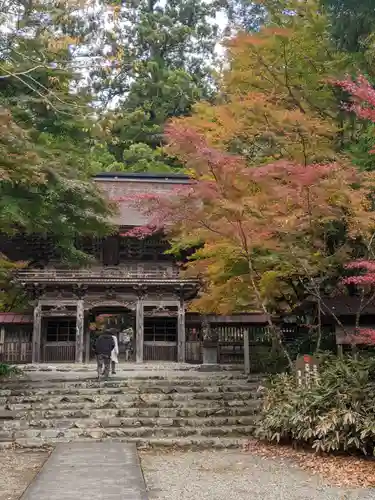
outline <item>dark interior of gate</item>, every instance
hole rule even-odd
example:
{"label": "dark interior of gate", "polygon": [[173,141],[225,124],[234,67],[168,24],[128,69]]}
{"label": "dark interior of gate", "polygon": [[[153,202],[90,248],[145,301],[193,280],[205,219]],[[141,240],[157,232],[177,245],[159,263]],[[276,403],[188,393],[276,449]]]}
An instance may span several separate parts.
{"label": "dark interior of gate", "polygon": [[[93,360],[95,356],[93,348],[96,338],[104,328],[108,328],[118,338],[119,352],[119,362],[126,362],[126,346],[121,342],[122,337],[121,333],[130,329],[132,338],[131,347],[131,355],[129,360],[134,361],[135,357],[136,333],[134,312],[129,310],[120,310],[112,308],[100,307],[88,314],[85,323],[85,334],[89,337],[85,344],[85,349],[89,349],[89,359]],[[74,362],[75,358],[76,332],[76,321],[74,317],[66,318],[45,318],[42,325],[42,362]],[[144,319],[144,361],[177,361],[177,317],[146,317]]]}

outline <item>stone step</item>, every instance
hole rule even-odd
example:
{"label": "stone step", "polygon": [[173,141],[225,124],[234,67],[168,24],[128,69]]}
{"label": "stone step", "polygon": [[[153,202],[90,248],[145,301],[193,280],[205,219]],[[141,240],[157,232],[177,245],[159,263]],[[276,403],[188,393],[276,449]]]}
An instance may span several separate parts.
{"label": "stone step", "polygon": [[208,401],[221,401],[225,402],[238,401],[247,401],[257,399],[256,394],[245,392],[234,392],[212,393],[207,392],[197,393],[188,393],[182,394],[178,393],[166,394],[134,394],[106,395],[88,396],[74,395],[45,398],[41,397],[9,397],[3,405],[2,409],[17,410],[63,408],[74,408],[79,409],[83,407],[104,408],[108,405],[109,408],[117,408],[124,404],[128,406],[132,405],[137,406],[158,406],[161,404],[164,406],[172,406],[179,403],[190,402]]}
{"label": "stone step", "polygon": [[[140,364],[132,362],[120,362],[117,368],[118,372],[161,372],[185,372],[189,373],[210,371],[214,369],[215,373],[230,372],[243,372],[243,365],[239,364],[217,365],[212,366],[202,365],[196,365],[188,363],[166,362],[147,362]],[[23,372],[41,372],[46,373],[50,372],[63,373],[84,373],[96,370],[96,363],[92,361],[90,363],[81,364],[75,363],[71,364],[67,363],[59,364],[48,364],[44,363],[40,364],[33,364],[23,365],[19,367]]]}
{"label": "stone step", "polygon": [[70,418],[77,419],[94,418],[103,419],[117,417],[142,417],[149,418],[165,417],[169,418],[182,417],[198,417],[221,416],[245,416],[254,414],[260,409],[260,401],[255,400],[253,401],[248,401],[246,405],[238,406],[234,406],[224,405],[219,402],[212,404],[200,404],[188,406],[168,407],[128,407],[120,409],[115,408],[99,409],[95,408],[75,409],[51,409],[40,411],[27,411],[23,410],[13,412],[7,411],[1,413],[0,425],[5,422],[19,419],[26,420],[44,420]]}
{"label": "stone step", "polygon": [[94,418],[66,419],[16,420],[7,421],[0,424],[0,433],[11,431],[34,429],[40,430],[47,429],[58,429],[62,430],[75,429],[104,428],[143,427],[198,427],[196,428],[211,426],[215,427],[224,426],[231,426],[252,425],[256,420],[256,415],[250,416],[215,416],[198,418],[178,417],[118,417]]}
{"label": "stone step", "polygon": [[257,422],[261,393],[257,390],[262,383],[262,377],[245,375],[237,372],[218,372],[202,373],[190,370],[144,370],[139,368],[128,371],[120,370],[116,376],[98,383],[92,367],[79,374],[74,366],[71,373],[56,373],[43,373],[25,374],[24,378],[5,382],[0,389],[0,447],[14,446],[49,447],[59,442],[112,440],[124,442],[133,442],[142,448],[152,446],[173,446],[194,448],[237,447],[239,442],[246,441],[253,433]]}
{"label": "stone step", "polygon": [[190,385],[183,385],[167,384],[161,385],[157,384],[143,384],[135,385],[126,383],[112,387],[108,386],[99,388],[93,387],[48,388],[35,389],[15,389],[17,390],[3,389],[0,390],[0,404],[4,404],[5,401],[11,398],[22,398],[49,397],[59,395],[87,395],[89,396],[101,394],[129,394],[148,393],[152,394],[191,393],[210,392],[210,393],[233,392],[245,392],[249,391],[256,392],[260,384],[255,383],[241,384],[234,384]]}
{"label": "stone step", "polygon": [[41,444],[46,444],[53,443],[54,439],[64,438],[68,441],[83,438],[99,439],[114,438],[160,438],[167,437],[167,438],[196,436],[211,437],[244,437],[252,435],[256,425],[238,425],[236,426],[225,426],[221,427],[210,426],[198,427],[188,426],[182,427],[178,426],[154,427],[145,426],[137,427],[113,427],[103,428],[99,427],[83,428],[73,428],[64,430],[58,429],[33,429],[9,431],[0,431],[0,441],[6,442],[11,441],[16,443],[20,439],[39,439]]}
{"label": "stone step", "polygon": [[[236,449],[241,448],[247,444],[249,438],[240,437],[236,438],[228,437],[224,437],[216,438],[199,436],[186,438],[182,437],[174,438],[125,438],[115,439],[114,441],[130,443],[135,443],[139,449],[149,449],[151,448],[158,449],[168,448],[196,450],[213,449]],[[6,449],[15,447],[33,449],[39,449],[45,447],[49,448],[51,445],[55,445],[60,442],[68,442],[71,440],[64,438],[56,438],[51,441],[50,445],[41,443],[39,439],[35,439],[19,438],[17,442],[9,441],[0,442],[0,449]],[[90,438],[78,438],[75,442],[96,441],[103,441]]]}
{"label": "stone step", "polygon": [[7,405],[5,409],[13,412],[24,411],[36,411],[57,410],[80,411],[89,411],[97,409],[119,409],[117,410],[132,408],[173,408],[182,409],[187,407],[204,408],[209,409],[213,407],[214,402],[221,408],[230,407],[248,407],[253,405],[256,399],[233,399],[227,400],[188,400],[190,399],[175,401],[177,400],[170,400],[152,401],[141,403],[142,402],[112,400],[100,400],[93,403],[89,403],[84,401],[69,403],[56,403],[52,404],[47,402],[38,404],[36,403]]}
{"label": "stone step", "polygon": [[210,374],[206,374],[198,376],[185,376],[168,374],[163,376],[158,375],[144,374],[146,375],[120,376],[112,376],[107,380],[103,380],[98,382],[95,376],[87,377],[62,378],[60,379],[56,378],[36,380],[22,379],[11,379],[3,382],[3,388],[9,390],[40,389],[44,388],[48,389],[55,388],[84,387],[115,387],[121,385],[136,384],[163,385],[168,385],[172,384],[177,385],[196,384],[209,385],[239,383],[259,383],[264,377],[257,375],[252,376],[242,375],[233,376],[228,374],[221,376],[213,376]]}

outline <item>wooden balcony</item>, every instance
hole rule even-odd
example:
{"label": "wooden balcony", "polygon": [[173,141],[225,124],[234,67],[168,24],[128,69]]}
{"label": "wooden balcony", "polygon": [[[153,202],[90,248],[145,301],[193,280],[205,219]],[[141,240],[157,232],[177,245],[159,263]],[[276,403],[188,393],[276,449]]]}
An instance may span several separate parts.
{"label": "wooden balcony", "polygon": [[74,269],[61,269],[55,268],[33,269],[22,270],[16,273],[15,277],[18,282],[25,283],[31,283],[35,282],[42,283],[55,283],[70,284],[78,282],[83,283],[112,283],[114,284],[142,282],[167,282],[178,283],[182,282],[196,283],[196,280],[184,279],[180,276],[180,271],[177,266],[169,265],[159,265],[135,264],[137,265],[106,267],[97,267]]}

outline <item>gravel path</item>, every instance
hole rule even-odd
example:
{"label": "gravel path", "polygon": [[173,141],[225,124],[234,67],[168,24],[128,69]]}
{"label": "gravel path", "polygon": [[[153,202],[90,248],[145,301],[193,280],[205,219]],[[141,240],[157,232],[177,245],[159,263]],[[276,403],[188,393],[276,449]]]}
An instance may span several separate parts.
{"label": "gravel path", "polygon": [[7,450],[0,450],[0,500],[18,500],[22,494],[44,463],[48,456],[48,453],[42,452],[19,451]]}
{"label": "gravel path", "polygon": [[141,454],[142,465],[149,493],[150,500],[311,500],[375,500],[375,490],[362,489],[350,490],[343,488],[332,487],[326,484],[319,478],[302,470],[287,460],[277,459],[266,459],[238,451],[209,451],[205,452],[146,452]]}

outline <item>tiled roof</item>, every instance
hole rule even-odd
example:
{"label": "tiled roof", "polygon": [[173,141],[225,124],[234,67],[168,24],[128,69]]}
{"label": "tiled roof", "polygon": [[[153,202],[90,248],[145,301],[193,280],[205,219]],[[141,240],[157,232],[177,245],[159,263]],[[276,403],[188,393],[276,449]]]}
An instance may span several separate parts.
{"label": "tiled roof", "polygon": [[115,176],[109,177],[96,176],[94,180],[99,189],[105,194],[109,200],[118,204],[118,212],[114,217],[112,222],[116,225],[123,226],[142,226],[148,223],[149,217],[136,208],[131,200],[143,195],[154,195],[162,197],[168,197],[174,192],[190,182],[187,177],[173,177],[175,178],[160,177],[156,180],[147,177],[143,178],[123,177],[116,178]]}
{"label": "tiled roof", "polygon": [[160,173],[142,172],[138,173],[130,172],[104,172],[97,174],[94,178],[95,180],[102,179],[112,179],[119,180],[124,179],[141,180],[145,179],[149,180],[162,181],[171,181],[175,180],[188,181],[190,176],[182,173],[176,173],[168,172]]}
{"label": "tiled roof", "polygon": [[33,323],[33,316],[24,314],[8,312],[6,313],[0,313],[0,324],[26,324]]}

